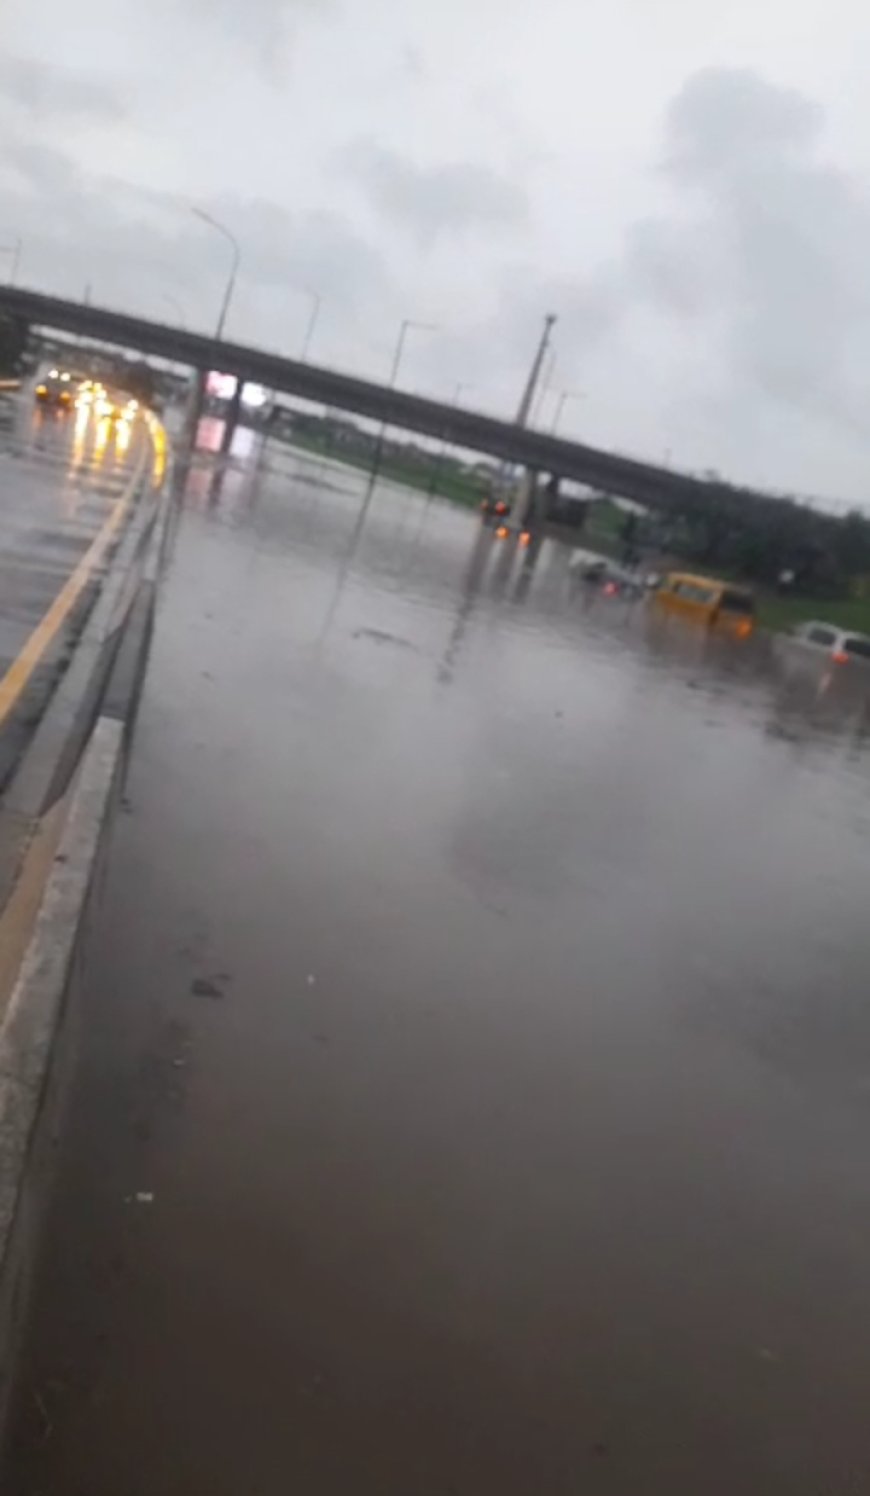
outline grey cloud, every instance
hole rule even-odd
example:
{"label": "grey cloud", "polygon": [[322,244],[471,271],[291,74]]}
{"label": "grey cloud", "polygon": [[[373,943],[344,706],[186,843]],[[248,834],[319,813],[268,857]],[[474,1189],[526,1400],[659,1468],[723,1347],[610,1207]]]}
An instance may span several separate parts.
{"label": "grey cloud", "polygon": [[867,265],[870,260],[870,203],[859,182],[826,163],[819,152],[824,118],[813,100],[740,70],[706,70],[690,79],[671,105],[665,121],[664,176],[675,196],[675,212],[636,224],[627,233],[620,265],[625,310],[645,305],[676,329],[682,321],[719,351],[711,358],[708,389],[686,390],[685,403],[702,402],[707,416],[718,403],[724,421],[744,422],[746,407],[754,400],[760,411],[751,424],[759,441],[765,417],[774,420],[777,407],[802,412],[809,442],[813,426],[840,429],[852,442],[870,378],[870,312]]}
{"label": "grey cloud", "polygon": [[524,189],[487,167],[466,162],[419,167],[403,155],[370,142],[359,142],[344,153],[338,166],[360,185],[379,213],[424,245],[450,234],[459,235],[484,228],[517,229],[527,221],[528,203]]}
{"label": "grey cloud", "polygon": [[[88,284],[97,303],[128,308],[159,319],[169,315],[167,295],[181,301],[189,326],[204,329],[212,327],[228,273],[228,249],[215,233],[196,220],[186,199],[80,173],[63,150],[51,149],[7,129],[0,172],[0,224],[13,225],[23,242],[22,283],[78,297]],[[307,289],[323,296],[321,350],[335,332],[363,337],[365,316],[390,300],[391,283],[380,255],[339,213],[290,213],[270,202],[227,195],[202,204],[237,235],[243,252],[230,332],[266,347],[293,349],[308,312]]]}
{"label": "grey cloud", "polygon": [[813,146],[821,131],[824,115],[817,104],[796,90],[772,85],[748,69],[710,69],[700,71],[688,80],[669,108],[666,126],[667,141],[666,166],[672,175],[707,178],[712,174],[732,172],[770,159],[782,160],[791,155],[800,156]]}
{"label": "grey cloud", "polygon": [[126,111],[121,93],[103,81],[72,73],[31,59],[0,54],[0,97],[37,117],[47,119],[62,116],[77,116],[109,122],[121,118]]}
{"label": "grey cloud", "polygon": [[[544,311],[559,312],[554,338],[558,362],[554,385],[589,390],[588,410],[626,394],[653,429],[658,411],[662,448],[684,449],[740,479],[776,473],[800,491],[861,493],[868,449],[865,413],[870,369],[870,201],[860,181],[826,162],[822,152],[824,118],[814,101],[745,71],[706,70],[689,79],[666,113],[658,174],[672,197],[672,210],[630,224],[613,259],[593,275],[574,280],[543,275],[534,265],[516,265],[500,274],[500,304],[488,345],[515,371],[528,364]],[[662,387],[643,392],[643,381],[659,374]]]}
{"label": "grey cloud", "polygon": [[4,149],[0,172],[0,180],[9,176],[32,195],[50,197],[74,191],[78,176],[77,170],[70,158],[63,151],[45,145],[29,136],[17,136],[7,128],[4,132]]}
{"label": "grey cloud", "polygon": [[[686,229],[673,268],[686,261],[687,238],[694,235],[691,273],[696,284],[714,287],[727,294],[721,308],[730,318],[735,378],[750,379],[777,399],[802,402],[827,413],[852,399],[848,369],[861,342],[862,356],[870,332],[866,266],[870,255],[870,203],[855,181],[816,158],[822,119],[814,102],[745,72],[705,72],[689,82],[672,107],[667,124],[672,180],[679,187],[690,162],[697,210],[707,224],[706,249],[698,246],[697,221]],[[715,246],[726,247],[730,277],[722,283],[722,254],[713,252]]]}
{"label": "grey cloud", "polygon": [[[287,65],[298,28],[311,19],[327,18],[333,14],[337,0],[249,0],[242,6],[238,0],[187,0],[187,9],[200,32],[206,27],[224,43],[230,40],[235,48],[243,47],[258,66],[263,79],[277,87],[285,80]],[[175,0],[164,0],[168,22],[172,22]]]}
{"label": "grey cloud", "polygon": [[[304,290],[315,290],[344,313],[352,313],[357,304],[377,302],[388,294],[390,283],[384,259],[340,214],[329,210],[294,215],[273,202],[225,197],[206,204],[209,212],[232,229],[243,247],[242,276],[257,286],[292,297]],[[222,250],[204,228],[198,239],[202,251],[210,260]]]}

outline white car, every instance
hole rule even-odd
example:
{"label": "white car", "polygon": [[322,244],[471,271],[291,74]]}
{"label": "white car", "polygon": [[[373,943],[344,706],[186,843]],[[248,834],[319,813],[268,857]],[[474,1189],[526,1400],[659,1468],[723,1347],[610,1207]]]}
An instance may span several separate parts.
{"label": "white car", "polygon": [[825,621],[808,621],[798,626],[783,638],[783,642],[791,658],[800,658],[826,665],[855,666],[870,672],[870,635],[842,629]]}

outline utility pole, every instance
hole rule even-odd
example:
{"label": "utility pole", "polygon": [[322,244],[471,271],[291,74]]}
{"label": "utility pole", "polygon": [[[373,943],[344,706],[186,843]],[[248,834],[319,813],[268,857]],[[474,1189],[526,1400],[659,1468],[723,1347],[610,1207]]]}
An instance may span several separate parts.
{"label": "utility pole", "polygon": [[585,392],[571,391],[565,390],[560,393],[557,403],[550,434],[556,436],[564,409],[568,401],[573,400],[580,400],[585,398]]}
{"label": "utility pole", "polygon": [[[433,465],[427,492],[427,503],[434,496],[445,462],[449,443],[445,434]],[[451,403],[451,409],[456,409],[463,391],[474,387],[465,382],[457,382]]]}
{"label": "utility pole", "polygon": [[215,338],[218,342],[223,338],[226,322],[234,291],[241,258],[241,250],[238,240],[230,230],[205,210],[193,205],[191,212],[224,238],[231,248],[232,259],[216,328]]}
{"label": "utility pole", "polygon": [[311,344],[321,309],[322,299],[318,293],[311,291],[306,293],[311,297],[312,306],[303,341],[300,354],[300,362],[306,362],[308,358]]}
{"label": "utility pole", "polygon": [[[544,327],[517,413],[516,424],[525,428],[529,422],[545,357],[549,348],[552,330],[557,319],[556,314],[547,314],[544,319]],[[528,471],[524,482],[517,484],[511,505],[511,521],[516,522],[518,518],[525,524],[532,512],[535,481],[535,474]],[[510,472],[509,464],[504,470],[506,477]]]}
{"label": "utility pole", "polygon": [[187,326],[187,319],[183,307],[177,298],[169,293],[163,292],[163,299],[172,310],[177,320],[179,327],[184,331]]}
{"label": "utility pole", "polygon": [[10,267],[8,279],[9,286],[15,285],[18,275],[22,250],[22,241],[21,237],[17,237],[11,245],[3,246],[1,252],[10,256]]}
{"label": "utility pole", "polygon": [[556,314],[547,314],[544,320],[544,327],[540,341],[519,406],[516,418],[516,424],[524,428],[528,423],[544,359],[549,347],[553,327],[557,319]]}
{"label": "utility pole", "polygon": [[543,422],[543,414],[552,385],[557,363],[557,357],[554,349],[550,348],[543,367],[539,390],[529,417],[529,424],[534,426]]}
{"label": "utility pole", "polygon": [[[406,318],[401,323],[395,348],[387,388],[391,390],[395,387],[407,335],[410,330],[425,331],[436,331],[437,329],[431,324]],[[388,423],[386,419],[381,424],[375,446],[369,481],[370,490],[373,488],[379,474],[383,453],[385,437]]]}
{"label": "utility pole", "polygon": [[[193,214],[222,237],[231,246],[231,262],[215,333],[215,341],[220,342],[223,337],[241,262],[241,248],[235,235],[223,224],[201,207],[192,206]],[[238,421],[244,384],[241,379],[237,379],[234,394],[225,413],[224,426],[221,444],[221,457],[230,455],[234,435]],[[204,402],[206,371],[197,369],[194,379],[189,416],[192,441],[194,445]]]}

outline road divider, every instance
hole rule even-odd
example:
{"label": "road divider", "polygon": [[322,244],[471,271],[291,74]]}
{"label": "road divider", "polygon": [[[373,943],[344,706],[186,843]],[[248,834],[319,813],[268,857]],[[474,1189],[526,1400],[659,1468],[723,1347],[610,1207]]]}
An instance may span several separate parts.
{"label": "road divider", "polygon": [[[146,465],[138,470],[122,498],[131,513],[125,527],[116,519],[117,547],[71,657],[0,800],[0,911],[6,908],[25,866],[32,841],[37,838],[46,816],[66,792],[101,707],[119,649],[129,658],[132,645],[124,642],[134,614],[141,620],[143,607],[135,607],[143,585],[148,595],[148,625],[142,650],[146,649],[156,595],[156,558],[162,556],[170,512],[171,488],[168,481],[156,489]],[[136,491],[136,480],[142,485],[141,497]]]}
{"label": "road divider", "polygon": [[100,895],[99,870],[123,782],[126,750],[135,717],[152,632],[159,577],[170,531],[173,492],[168,482],[136,509],[72,660],[47,709],[9,789],[0,802],[0,1090],[0,1441],[5,1433],[21,1337],[65,1113],[65,1100],[74,1065],[76,1029],[82,1020],[82,974],[86,967],[91,913]]}
{"label": "road divider", "polygon": [[0,1029],[0,1432],[5,1428],[14,1380],[16,1359],[29,1303],[30,1289],[63,1121],[65,1096],[72,1068],[75,1028],[80,1016],[79,994],[87,916],[97,892],[96,874],[119,781],[124,733],[122,722],[101,718],[96,726],[72,788],[69,811],[40,902],[35,924]]}
{"label": "road divider", "polygon": [[0,681],[0,730],[16,705],[36,670],[115,540],[132,504],[134,495],[142,480],[149,454],[147,447],[128,483],[113,505],[101,529]]}

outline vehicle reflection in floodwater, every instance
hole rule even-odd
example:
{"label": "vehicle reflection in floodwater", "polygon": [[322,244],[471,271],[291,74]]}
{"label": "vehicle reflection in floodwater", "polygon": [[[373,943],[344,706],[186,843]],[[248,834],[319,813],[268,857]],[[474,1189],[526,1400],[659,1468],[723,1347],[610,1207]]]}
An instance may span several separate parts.
{"label": "vehicle reflection in floodwater", "polygon": [[868,693],[855,689],[826,692],[785,689],[768,639],[762,634],[745,641],[714,635],[692,623],[656,614],[642,597],[610,597],[578,580],[572,561],[581,550],[548,538],[533,537],[523,545],[512,532],[505,538],[459,508],[341,466],[260,443],[255,462],[193,471],[188,488],[188,502],[221,503],[226,513],[246,513],[262,487],[286,489],[288,471],[293,474],[294,498],[282,521],[297,543],[318,553],[320,565],[333,573],[319,636],[323,641],[334,627],[348,588],[362,593],[369,586],[450,610],[454,617],[439,657],[438,678],[447,684],[458,666],[471,620],[482,614],[484,628],[552,633],[562,649],[572,644],[584,654],[621,659],[621,669],[665,680],[669,690],[679,689],[717,703],[730,701],[755,713],[760,726],[768,709],[775,718],[786,700],[789,721],[803,721],[809,736],[861,736]]}

